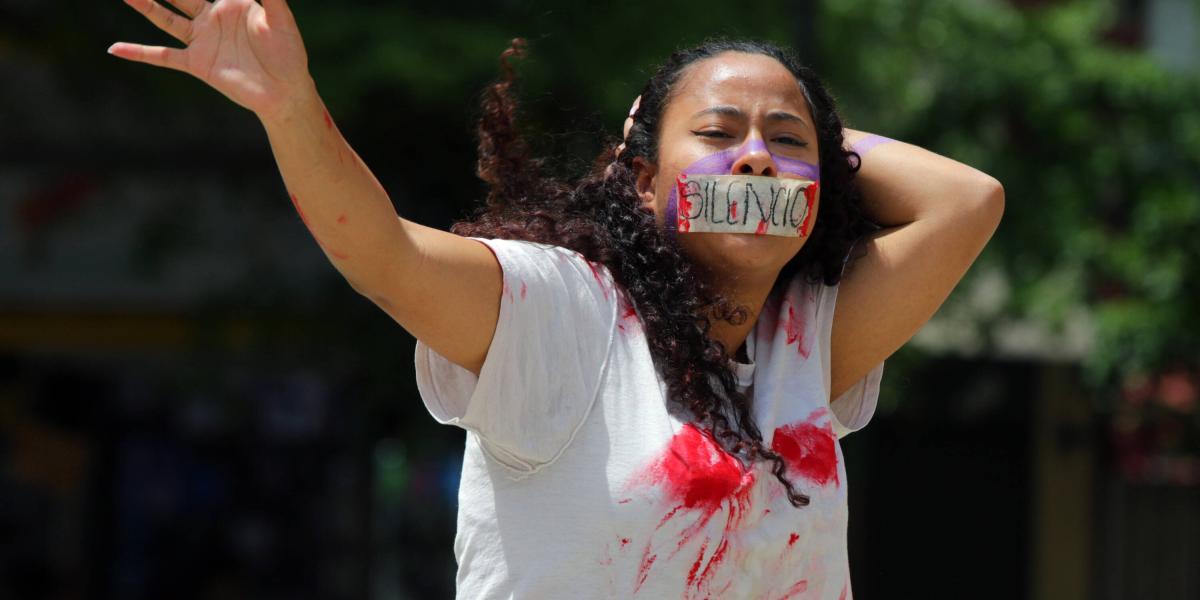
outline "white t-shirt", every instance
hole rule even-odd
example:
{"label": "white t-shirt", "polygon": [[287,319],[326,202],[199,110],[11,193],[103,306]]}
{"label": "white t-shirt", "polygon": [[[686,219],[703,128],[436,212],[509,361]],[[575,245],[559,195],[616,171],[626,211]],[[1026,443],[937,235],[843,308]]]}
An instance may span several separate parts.
{"label": "white t-shirt", "polygon": [[770,298],[746,342],[751,364],[733,363],[743,389],[753,383],[753,415],[768,445],[784,456],[794,488],[812,498],[808,507],[794,508],[766,462],[744,470],[705,433],[667,408],[666,385],[656,372],[639,318],[604,266],[562,247],[518,241],[475,238],[492,249],[503,269],[504,285],[495,336],[478,378],[418,342],[414,359],[422,402],[437,422],[467,429],[454,550],[457,563],[457,598],[479,599],[644,598],[804,598],[840,600],[851,598],[847,545],[847,485],[839,438],[865,426],[875,411],[883,362],[830,404],[829,342],[837,287],[793,281],[785,298]]}

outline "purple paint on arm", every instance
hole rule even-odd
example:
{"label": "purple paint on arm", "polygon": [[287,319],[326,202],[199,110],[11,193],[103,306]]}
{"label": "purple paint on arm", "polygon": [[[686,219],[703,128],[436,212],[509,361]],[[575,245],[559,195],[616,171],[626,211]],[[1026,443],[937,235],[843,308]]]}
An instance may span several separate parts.
{"label": "purple paint on arm", "polygon": [[860,157],[864,156],[872,149],[876,146],[896,140],[875,134],[870,134],[855,143],[851,144],[853,150],[858,153]]}

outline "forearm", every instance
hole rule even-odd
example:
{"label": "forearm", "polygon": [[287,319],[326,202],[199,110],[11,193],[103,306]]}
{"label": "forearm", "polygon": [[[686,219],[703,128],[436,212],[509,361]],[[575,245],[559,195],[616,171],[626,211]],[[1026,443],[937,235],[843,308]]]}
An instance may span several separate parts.
{"label": "forearm", "polygon": [[847,128],[844,132],[846,145],[859,152],[863,159],[857,178],[863,197],[863,205],[872,221],[883,227],[901,226],[931,216],[961,212],[976,212],[990,204],[1002,203],[1002,188],[994,178],[974,168],[910,144]]}
{"label": "forearm", "polygon": [[357,291],[384,277],[384,268],[393,268],[408,263],[416,253],[386,192],[365,164],[348,144],[332,121],[314,86],[309,93],[299,95],[292,107],[276,116],[262,121],[288,193],[303,222],[332,263]]}

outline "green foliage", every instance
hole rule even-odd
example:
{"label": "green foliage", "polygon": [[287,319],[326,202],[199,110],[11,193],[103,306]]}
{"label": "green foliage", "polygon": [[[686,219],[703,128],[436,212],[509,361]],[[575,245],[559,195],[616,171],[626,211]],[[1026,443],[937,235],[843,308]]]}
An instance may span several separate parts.
{"label": "green foliage", "polygon": [[964,2],[953,0],[842,0],[823,4],[820,66],[855,126],[927,147],[996,176],[1006,187],[1005,219],[979,262],[1001,265],[1015,289],[1007,313],[1060,325],[1070,308],[1085,305],[1093,309],[1096,331],[1095,348],[1084,363],[1090,383],[1107,386],[1143,371],[1158,371],[1173,365],[1200,368],[1200,320],[1194,303],[1200,298],[1200,241],[1200,124],[1200,77],[1169,72],[1145,52],[1105,44],[1101,35],[1116,19],[1108,3],[1078,1],[1022,11],[1005,2]]}
{"label": "green foliage", "polygon": [[[1169,72],[1145,52],[1105,43],[1103,33],[1116,23],[1115,3],[1075,1],[1022,9],[1004,1],[908,0],[766,1],[750,7],[711,0],[672,0],[661,4],[563,5],[519,1],[413,6],[366,0],[352,3],[295,2],[293,6],[308,46],[314,78],[347,136],[386,183],[420,173],[460,208],[478,204],[480,187],[471,179],[472,131],[479,90],[499,75],[497,57],[514,36],[529,39],[531,56],[519,64],[526,125],[546,143],[546,154],[587,161],[617,134],[630,103],[653,67],[673,49],[715,35],[762,37],[796,47],[831,86],[850,125],[920,145],[993,174],[1006,186],[1005,219],[978,263],[1003,269],[1013,288],[1003,316],[1035,319],[1057,327],[1079,306],[1091,310],[1096,329],[1094,349],[1085,360],[1090,382],[1106,388],[1139,372],[1200,367],[1196,334],[1200,332],[1200,240],[1200,77]],[[63,44],[52,44],[17,27],[0,27],[5,36],[21,41],[49,60],[95,47],[78,80],[81,86],[113,85],[136,90],[132,78],[143,78],[142,93],[183,112],[226,104],[185,77],[106,63],[100,49],[115,39],[176,45],[131,13],[116,17],[121,7],[88,6],[89,21],[114,24],[106,31],[61,24]],[[424,220],[438,226],[443,214],[429,215]]]}

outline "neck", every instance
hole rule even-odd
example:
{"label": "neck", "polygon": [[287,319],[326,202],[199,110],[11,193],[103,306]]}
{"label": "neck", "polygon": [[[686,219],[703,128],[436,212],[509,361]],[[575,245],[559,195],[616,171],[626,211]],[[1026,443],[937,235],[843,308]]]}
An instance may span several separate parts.
{"label": "neck", "polygon": [[723,285],[718,286],[719,291],[725,294],[733,301],[735,306],[745,306],[749,311],[746,320],[737,326],[715,318],[710,318],[709,337],[723,344],[728,358],[746,357],[743,347],[749,333],[753,328],[774,284],[775,277],[758,280],[741,279],[729,281]]}

